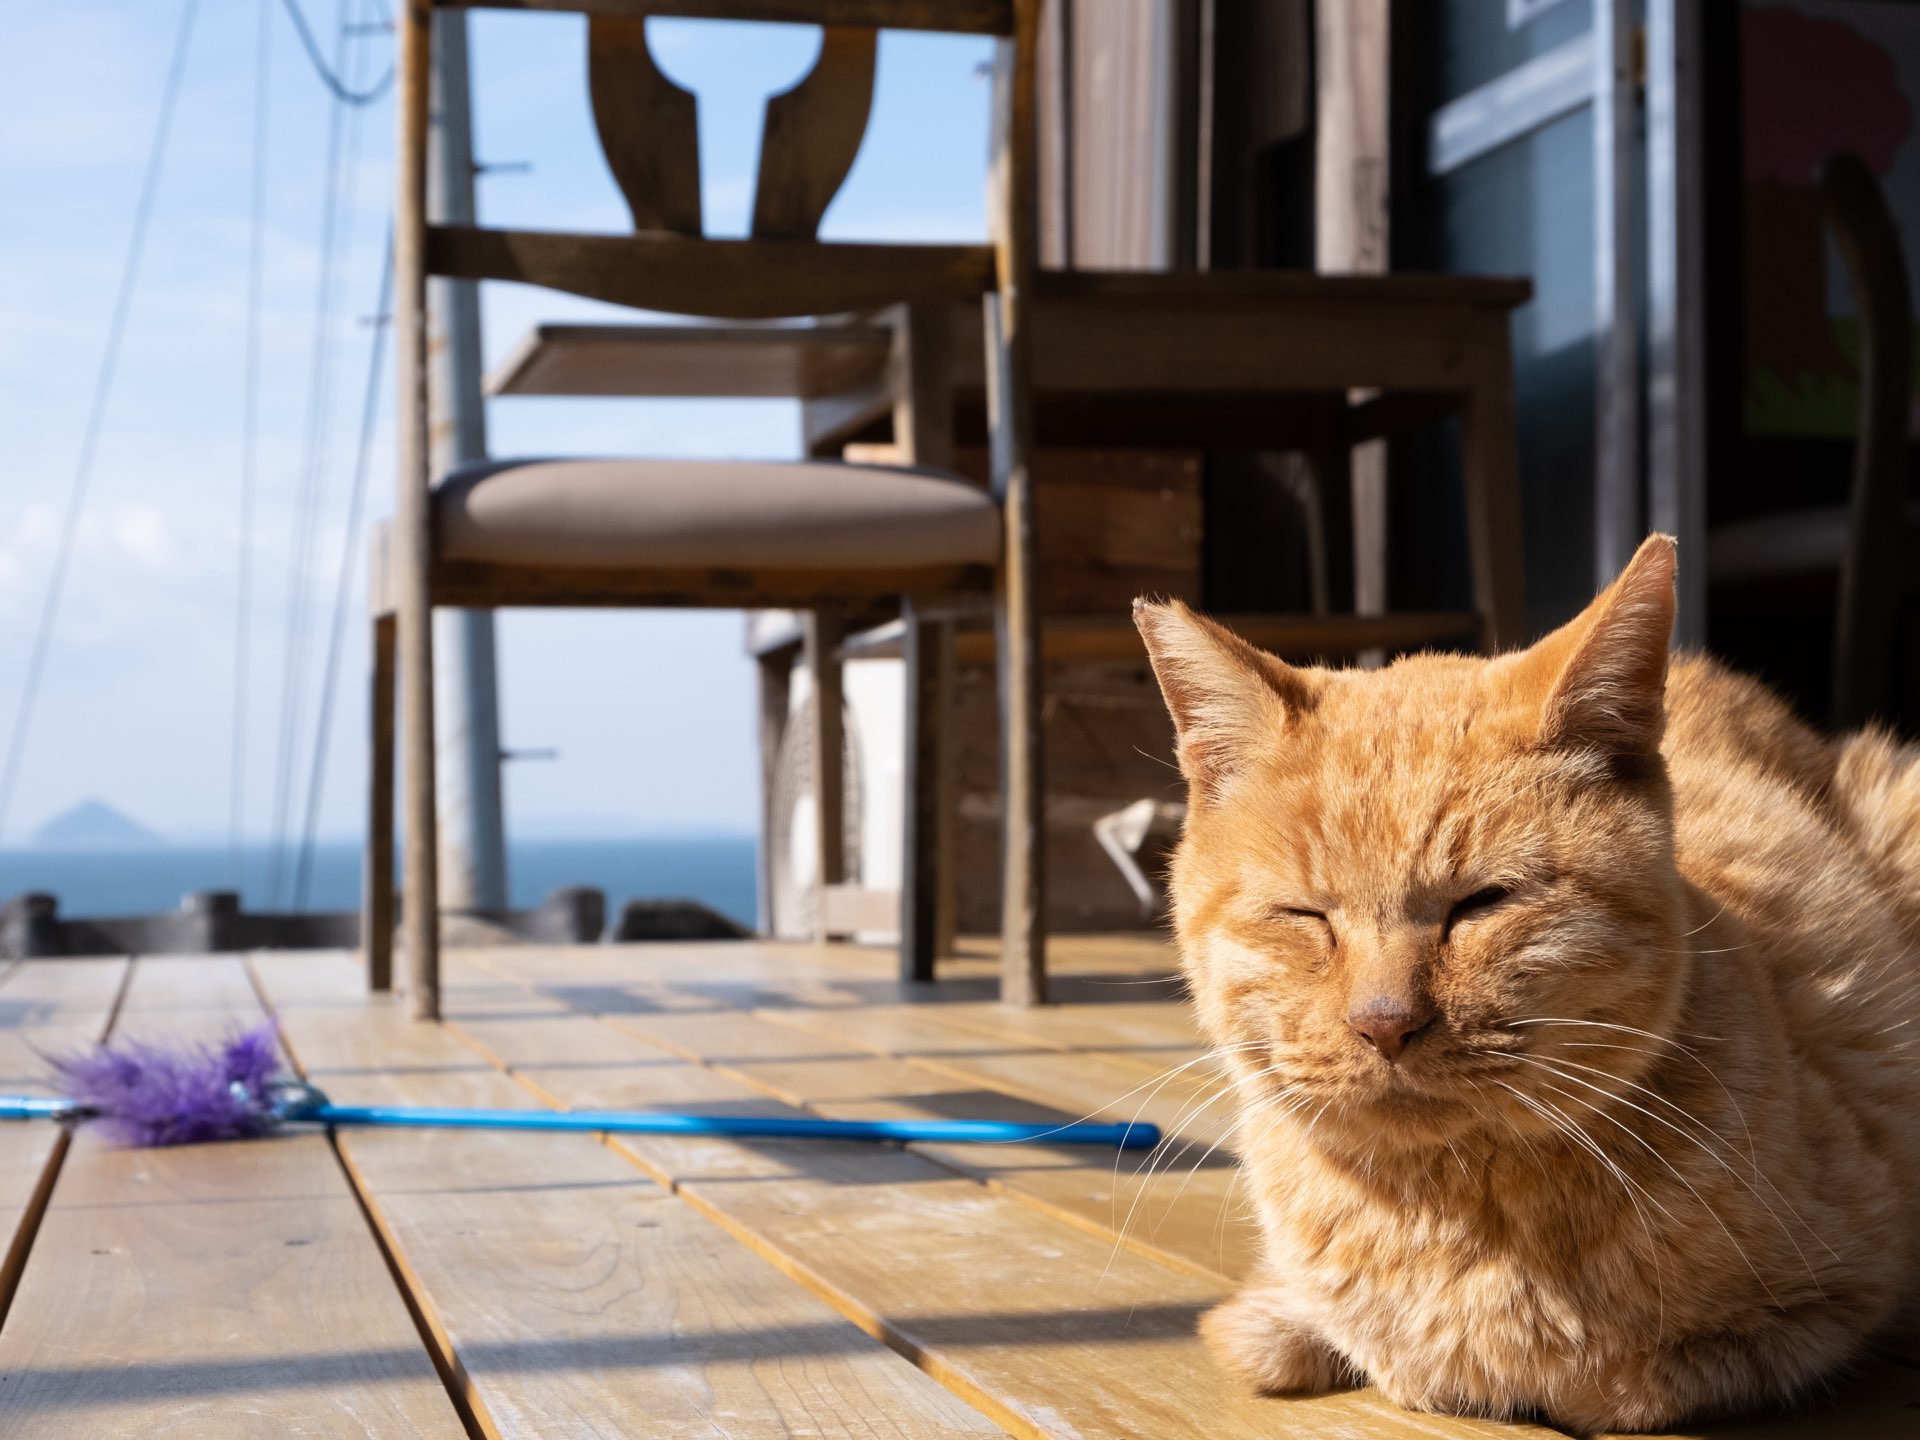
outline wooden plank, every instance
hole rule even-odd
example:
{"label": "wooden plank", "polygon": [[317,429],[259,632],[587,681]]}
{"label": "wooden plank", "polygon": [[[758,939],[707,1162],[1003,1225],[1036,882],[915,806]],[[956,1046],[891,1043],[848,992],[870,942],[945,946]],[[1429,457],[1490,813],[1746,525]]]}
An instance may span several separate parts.
{"label": "wooden plank", "polygon": [[769,1009],[754,1012],[771,1021],[830,1034],[881,1053],[908,1056],[970,1055],[983,1053],[1090,1052],[1155,1071],[1190,1060],[1207,1049],[1187,1022],[1164,1023],[1134,1015],[1135,1005],[1052,1006],[1031,1010],[960,1002],[951,1004]]}
{"label": "wooden plank", "polygon": [[980,246],[918,244],[885,245],[802,241],[694,239],[664,234],[592,235],[433,226],[427,237],[427,260],[434,274],[473,280],[495,280],[537,285],[612,303],[666,313],[736,319],[762,319],[872,311],[902,301],[976,298],[989,288],[991,252]]}
{"label": "wooden plank", "polygon": [[878,34],[874,29],[831,26],[823,30],[821,50],[811,71],[792,87],[767,99],[750,233],[761,239],[814,239],[824,213],[841,186],[859,151],[871,110]]}
{"label": "wooden plank", "polygon": [[[1085,1151],[964,1146],[923,1147],[949,1169],[991,1183],[1103,1238],[1227,1279],[1246,1273],[1256,1247],[1252,1229],[1230,1206],[1233,1169],[1221,1151],[1233,1117],[1218,1073],[1186,1056],[1149,1062],[1089,1050],[1072,1054],[941,1028],[933,1005],[875,1027],[865,1006],[752,1014],[739,1011],[618,1013],[605,1023],[798,1107],[841,1118],[973,1116],[1059,1124],[1087,1117],[1153,1120],[1172,1138],[1163,1151],[1149,1156],[1089,1156]],[[519,1053],[525,1065],[573,1053],[551,1039],[559,1020],[541,1021],[548,1048],[528,1059],[527,1019],[462,1018],[462,1030],[493,1054]],[[579,953],[575,977],[603,1004],[609,996],[608,968],[589,953]],[[605,1064],[603,1038],[590,1063]],[[1045,1013],[996,1006],[1010,1014]],[[489,961],[490,974],[512,973]]]}
{"label": "wooden plank", "polygon": [[[991,583],[991,569],[983,566],[950,566],[924,569],[750,570],[708,568],[673,571],[612,567],[513,565],[440,559],[432,569],[434,604],[483,608],[502,605],[536,607],[781,608],[851,607],[906,595],[946,598],[985,591]],[[690,478],[698,466],[689,464]]]}
{"label": "wooden plank", "polygon": [[1006,33],[1012,29],[1013,0],[432,0],[442,7],[549,11],[641,17],[658,14],[715,19],[736,19],[825,25],[851,25],[895,29],[917,29],[951,33]]}
{"label": "wooden plank", "polygon": [[[796,1106],[836,1118],[991,1118],[1057,1125],[1092,1116],[1113,1120],[1148,1118],[1160,1122],[1170,1138],[1163,1150],[1150,1155],[1093,1155],[1068,1147],[913,1146],[956,1172],[988,1182],[1105,1239],[1220,1278],[1238,1278],[1249,1270],[1258,1246],[1252,1225],[1232,1208],[1233,1165],[1222,1149],[1232,1118],[1216,1074],[1206,1067],[1161,1066],[1150,1071],[1098,1053],[1023,1052],[976,1041],[972,1051],[944,1049],[937,1054],[875,1054],[834,1038],[835,1021],[863,1014],[860,1010],[823,1012],[819,1030],[799,1044],[764,1017],[741,1014],[613,1020],[608,1023],[674,1049]],[[1057,1079],[1064,1072],[1088,1077],[1080,1093],[1064,1093]]]}
{"label": "wooden plank", "polygon": [[[126,961],[116,960],[15,962],[0,977],[0,1091],[12,1094],[50,1094],[48,1058],[80,1050],[104,1037],[127,972]],[[8,1311],[50,1191],[68,1149],[65,1130],[50,1123],[0,1124],[0,1321]]]}
{"label": "wooden plank", "polygon": [[[1414,612],[1388,615],[1219,615],[1216,619],[1260,647],[1291,658],[1346,658],[1374,648],[1416,650],[1432,648],[1444,642],[1477,639],[1483,623],[1476,612]],[[1042,629],[1042,647],[1049,663],[1135,660],[1144,654],[1138,631],[1127,619],[1083,615],[1047,616]],[[897,655],[901,649],[897,632],[861,632],[848,641],[849,658],[872,658]],[[956,641],[956,658],[963,663],[978,664],[990,660],[995,652],[994,636],[989,630],[963,629]]]}
{"label": "wooden plank", "polygon": [[[731,1233],[1019,1436],[1205,1436],[1215,1440],[1274,1436],[1539,1436],[1541,1431],[1408,1415],[1369,1391],[1283,1401],[1251,1397],[1215,1371],[1192,1331],[1196,1315],[1226,1293],[1219,1279],[1153,1261],[940,1167],[927,1157],[883,1146],[740,1144],[688,1138],[626,1136],[608,1142]],[[604,1038],[572,1040],[607,1026],[586,1015],[547,1022],[538,1047],[522,1054],[516,1025],[502,1024],[488,1034],[490,1051],[551,1101],[577,1106],[765,1104],[764,1097],[706,1067],[662,1065],[658,1049],[628,1036],[632,1064],[608,1063]],[[569,1054],[576,1043],[594,1045],[593,1065],[537,1063]],[[450,976],[451,1028],[462,1030],[461,972]]]}
{"label": "wooden plank", "polygon": [[811,398],[834,395],[879,382],[886,373],[889,350],[888,333],[873,326],[836,324],[817,326],[727,324],[710,326],[570,324],[536,324],[486,379],[484,387],[489,395],[572,395],[686,397]]}
{"label": "wooden plank", "polygon": [[[922,1437],[997,1433],[992,1425],[588,1136],[364,1131],[341,1134],[343,1153],[485,1435],[613,1434],[783,1436],[803,1433]],[[536,1098],[442,1028],[413,1025],[390,1004],[364,1001],[344,956],[257,956],[254,963],[308,1076],[342,1102],[534,1107]],[[566,1050],[557,1064],[592,1063],[591,1046]]]}
{"label": "wooden plank", "polygon": [[[608,1023],[796,1105],[841,1118],[975,1116],[1060,1124],[1089,1114],[1154,1120],[1177,1138],[1158,1155],[1120,1160],[1071,1150],[923,1147],[944,1166],[998,1187],[1071,1223],[1164,1260],[1233,1279],[1247,1272],[1257,1248],[1253,1229],[1232,1196],[1233,1168],[1221,1150],[1232,1116],[1212,1067],[1196,1064],[1197,1041],[1158,1005],[1146,1024],[1155,1043],[1172,1038],[1178,1048],[1109,1052],[1092,1046],[1130,1038],[1124,1022],[1101,1017],[1133,1005],[1075,1006],[1065,1012],[985,1004],[853,1005],[741,1012],[654,1005],[651,987],[647,1009],[622,1008]],[[618,1004],[619,970],[591,952],[573,951],[570,974],[549,968],[543,993],[589,995],[593,1005]],[[509,1020],[462,1020],[466,1033],[491,1049],[504,1026],[526,1047],[523,1015]],[[1092,1039],[1077,1055],[1064,1039],[1041,1045],[1015,1036],[1051,1028]],[[967,1030],[944,1020],[951,1009],[963,1009],[980,1028]],[[484,962],[490,974],[513,975],[512,960],[502,955]]]}
{"label": "wooden plank", "polygon": [[[967,1315],[938,1308],[954,1294],[940,1268],[914,1248],[912,1218],[895,1213],[887,1225],[871,1219],[887,1202],[864,1192],[842,1207],[818,1187],[904,1183],[820,1158],[777,1179],[767,1164],[746,1169],[736,1147],[722,1154],[708,1142],[667,1141],[658,1147],[636,1141],[621,1145],[647,1171],[677,1182],[693,1203],[710,1208],[725,1224],[857,1315],[876,1292],[891,1299],[897,1290],[849,1251],[915,1254],[910,1272],[940,1340],[959,1330]],[[538,1019],[507,1017],[496,981],[479,981],[485,1005],[480,1021],[467,1019],[464,998],[458,1002],[460,1028],[485,1034],[483,1047],[544,1094],[577,1102],[755,1108],[768,1102],[750,1099],[720,1069],[675,1063],[664,1051],[648,1051],[552,1001]],[[1030,1119],[1053,1112],[1039,1108],[996,1110],[1005,1097],[930,1084],[925,1070],[879,1059],[847,1060],[818,1036],[779,1037],[736,1023],[742,1018],[708,1013],[694,1026],[675,1016],[677,1046],[699,1035],[762,1095],[811,1096],[816,1113],[860,1115],[954,1114],[962,1102],[970,1111]],[[1098,1195],[1125,1209],[1131,1194],[1111,1176],[1088,1178],[1084,1159],[1034,1146],[982,1155],[991,1147],[913,1147],[914,1151],[953,1169],[968,1169],[991,1190],[1040,1209],[1088,1231],[1085,1198]],[[1719,1440],[1802,1440],[1858,1434],[1905,1433],[1914,1390],[1912,1363],[1888,1352],[1868,1362],[1837,1408],[1710,1427],[1698,1433]],[[1528,1427],[1491,1427],[1393,1411],[1334,1423],[1318,1408],[1322,1402],[1269,1401],[1268,1434],[1548,1435]],[[988,1379],[1017,1398],[1036,1373],[1047,1382],[1055,1356],[1033,1353],[1025,1316],[999,1313],[993,1322],[1020,1344],[1002,1343],[1001,1365],[982,1376],[965,1336],[922,1352],[922,1364],[944,1375],[957,1366],[960,1385]],[[1236,1272],[1250,1260],[1247,1230],[1208,1239],[1195,1232],[1193,1214],[1157,1217],[1149,1206],[1137,1215],[1128,1249],[1152,1256],[1157,1246],[1178,1261],[1209,1243],[1216,1248],[1207,1264],[1187,1264],[1191,1273]],[[1101,1376],[1117,1361],[1205,1368],[1202,1356],[1177,1362],[1165,1347],[1170,1340],[1156,1322],[1119,1344],[1087,1327],[1073,1363]],[[1151,967],[1153,943],[1098,940],[1063,946],[1062,963],[1086,976],[1119,966]],[[1185,1423],[1148,1410],[1134,1429],[1119,1423],[1111,1433],[1169,1435],[1231,1433],[1213,1412],[1197,1412]],[[1004,1281],[1018,1292],[1056,1285],[1072,1251],[1055,1246],[1035,1259],[1032,1273]],[[976,1205],[959,1226],[963,1260],[1007,1236]],[[909,1301],[881,1317],[898,1342],[915,1338],[922,1316]],[[547,954],[542,971],[557,989],[566,965],[604,959],[587,951]],[[1066,1403],[1045,1417],[1065,1429],[1086,1423],[1079,1392],[1069,1383]],[[937,1215],[946,1196],[929,1196],[921,1177],[897,1207],[926,1202]],[[835,1024],[857,1023],[858,1008],[839,1006],[820,1013]],[[1051,1013],[967,1005],[1025,1022]],[[1164,1004],[1149,1003],[1144,1024],[1165,1025],[1174,1020]],[[1083,1302],[1087,1296],[1070,1281],[1055,1296],[1065,1306]],[[1015,1424],[1017,1433],[1053,1433],[1042,1425]],[[991,1287],[1001,1275],[989,1265],[978,1284]],[[869,973],[883,979],[885,961],[868,958]],[[1218,1172],[1201,1171],[1193,1185],[1213,1184]],[[1126,1265],[1110,1270],[1108,1284],[1123,1283]],[[575,977],[590,987],[602,967]],[[1083,1191],[1081,1211],[1069,1208],[1076,1190]],[[462,998],[473,972],[459,975]],[[1125,1004],[1075,1010],[1126,1010]],[[649,1011],[647,1025],[670,1017]],[[1103,1433],[1097,1421],[1081,1433]],[[1214,1390],[1232,1387],[1209,1377]]]}
{"label": "wooden plank", "polygon": [[1042,271],[1036,278],[1036,297],[1043,315],[1054,305],[1162,305],[1201,310],[1230,311],[1271,304],[1273,318],[1287,313],[1279,301],[1401,305],[1411,311],[1421,303],[1510,310],[1528,302],[1534,292],[1531,279],[1521,278],[1409,273],[1329,275],[1308,271],[1245,269],[1208,271]]}
{"label": "wooden plank", "polygon": [[[465,1433],[327,1141],[319,1135],[161,1150],[120,1150],[82,1131],[60,1172],[0,1340],[0,1431],[12,1437],[192,1436],[199,1440],[258,1435],[462,1437]],[[170,1040],[214,1038],[236,1020],[261,1017],[238,1006],[252,992],[238,959],[136,961],[116,1032]]]}

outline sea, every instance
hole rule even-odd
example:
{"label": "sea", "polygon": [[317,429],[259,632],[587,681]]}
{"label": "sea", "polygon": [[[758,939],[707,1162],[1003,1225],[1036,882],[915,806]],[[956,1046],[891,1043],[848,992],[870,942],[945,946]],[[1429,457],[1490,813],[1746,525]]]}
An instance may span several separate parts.
{"label": "sea", "polygon": [[[304,894],[296,904],[294,864],[283,856],[277,876],[271,846],[243,845],[237,855],[227,846],[157,845],[128,849],[0,849],[0,901],[30,890],[58,896],[60,915],[72,918],[151,914],[175,910],[186,893],[207,890],[239,890],[245,910],[345,911],[360,905],[362,850],[357,842],[317,843],[309,866]],[[752,836],[536,839],[508,842],[509,905],[514,909],[536,907],[553,889],[589,885],[606,892],[610,921],[628,899],[692,898],[751,928],[756,912],[756,842]]]}

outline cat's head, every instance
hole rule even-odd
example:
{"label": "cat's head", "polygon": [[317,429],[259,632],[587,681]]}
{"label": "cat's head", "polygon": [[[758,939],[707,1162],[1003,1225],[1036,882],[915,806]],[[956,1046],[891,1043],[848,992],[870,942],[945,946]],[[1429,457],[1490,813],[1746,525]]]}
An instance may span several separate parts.
{"label": "cat's head", "polygon": [[1136,604],[1137,618],[1173,719],[1191,805],[1173,871],[1174,921],[1201,1019],[1240,1077],[1242,1105],[1311,1116],[1328,1144],[1427,1146],[1494,1122],[1534,1129],[1551,1086],[1578,1096],[1567,1061],[1631,1079],[1672,1020],[1686,972],[1672,934],[1681,900],[1673,852],[1671,797],[1660,752],[1675,576],[1674,542],[1656,535],[1582,615],[1528,649],[1492,658],[1420,655],[1375,671],[1291,667],[1179,604]]}

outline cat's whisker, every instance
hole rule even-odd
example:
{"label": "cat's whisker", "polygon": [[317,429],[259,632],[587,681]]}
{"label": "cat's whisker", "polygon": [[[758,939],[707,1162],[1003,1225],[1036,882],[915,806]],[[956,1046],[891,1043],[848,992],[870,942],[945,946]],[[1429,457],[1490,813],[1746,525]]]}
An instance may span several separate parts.
{"label": "cat's whisker", "polygon": [[[1720,1089],[1741,1125],[1746,1145],[1748,1161],[1755,1174],[1759,1175],[1759,1163],[1755,1141],[1742,1109],[1733,1093],[1716,1072],[1701,1059],[1689,1052],[1688,1056]],[[1614,1042],[1564,1042],[1562,1049],[1608,1049],[1659,1058],[1643,1047],[1625,1046]]]}
{"label": "cat's whisker", "polygon": [[[1784,1230],[1784,1225],[1749,1182],[1729,1165],[1724,1157],[1706,1143],[1701,1134],[1694,1133],[1673,1124],[1654,1112],[1647,1110],[1623,1096],[1617,1096],[1601,1087],[1564,1072],[1554,1064],[1539,1057],[1515,1056],[1511,1058],[1536,1065],[1572,1083],[1580,1084],[1643,1114],[1648,1118],[1690,1141],[1706,1153],[1754,1196]],[[1674,1102],[1663,1097],[1643,1086],[1594,1067],[1587,1066],[1562,1058],[1559,1063],[1611,1080],[1627,1084],[1645,1093],[1658,1103],[1665,1106],[1694,1126],[1705,1135],[1724,1144],[1730,1143],[1707,1124]],[[1766,1183],[1794,1214],[1794,1219],[1811,1234],[1817,1234],[1809,1224],[1800,1216],[1771,1183],[1759,1173],[1756,1159],[1750,1155],[1754,1162],[1756,1177]],[[1787,1237],[1792,1244],[1791,1234]]]}
{"label": "cat's whisker", "polygon": [[1684,932],[1676,938],[1685,939],[1708,929],[1725,915],[1729,902],[1723,901],[1713,916],[1693,929]]}
{"label": "cat's whisker", "polygon": [[[1826,1298],[1817,1273],[1785,1222],[1759,1192],[1722,1157],[1699,1138],[1630,1100],[1533,1058],[1514,1057],[1536,1065],[1563,1080],[1587,1088],[1633,1110],[1687,1140],[1744,1187],[1777,1226],[1802,1263],[1821,1298]],[[1559,1093],[1588,1107],[1642,1145],[1689,1190],[1714,1219],[1776,1306],[1781,1303],[1718,1213],[1658,1148],[1616,1117],[1588,1101],[1551,1086]],[[1794,1219],[1812,1234],[1812,1228],[1795,1210]]]}
{"label": "cat's whisker", "polygon": [[[1525,1017],[1501,1022],[1507,1027],[1544,1024],[1575,1025],[1609,1029],[1646,1038],[1660,1044],[1671,1045],[1684,1053],[1693,1054],[1690,1048],[1683,1045],[1673,1038],[1635,1027],[1616,1023],[1569,1017]],[[1695,1034],[1693,1038],[1724,1044],[1724,1037]]]}
{"label": "cat's whisker", "polygon": [[[1131,1175],[1136,1187],[1125,1216],[1117,1220],[1115,1249],[1108,1259],[1108,1270],[1130,1230],[1136,1211],[1162,1161],[1175,1143],[1181,1141],[1183,1128],[1221,1098],[1234,1093],[1242,1081],[1229,1075],[1227,1088],[1213,1090],[1201,1101],[1190,1103],[1167,1129],[1166,1136],[1136,1165]],[[1264,1042],[1248,1041],[1212,1047],[1200,1055],[1160,1073],[1151,1093],[1141,1102],[1133,1117],[1135,1123],[1168,1083],[1196,1065],[1266,1048]],[[1114,1173],[1114,1207],[1117,1212],[1121,1187],[1120,1173],[1121,1155],[1116,1153]],[[1147,1081],[1110,1103],[1119,1104],[1153,1081]],[[1183,1154],[1194,1141],[1186,1140],[1179,1153]],[[1259,1074],[1272,1073],[1269,1068]]]}
{"label": "cat's whisker", "polygon": [[[1795,1221],[1837,1261],[1841,1260],[1831,1245],[1819,1231],[1799,1214],[1798,1210],[1760,1166],[1755,1142],[1750,1128],[1747,1124],[1743,1111],[1736,1098],[1716,1073],[1696,1057],[1692,1057],[1709,1078],[1713,1080],[1726,1098],[1736,1117],[1741,1123],[1747,1146],[1747,1160],[1752,1172],[1754,1182],[1765,1186],[1788,1210]],[[1673,1102],[1637,1084],[1635,1088],[1643,1091],[1724,1144],[1731,1144],[1725,1137],[1719,1135],[1703,1122]],[[1567,1048],[1599,1048],[1635,1050],[1635,1053],[1641,1053],[1636,1048],[1604,1044],[1597,1042],[1587,1042]],[[1561,1063],[1573,1066],[1607,1078],[1620,1079],[1607,1072],[1590,1067],[1581,1066],[1574,1062],[1558,1056]],[[1748,1185],[1749,1192],[1766,1208],[1777,1224],[1781,1223],[1761,1196]],[[1799,1246],[1793,1241],[1790,1233],[1786,1236],[1798,1252]],[[1735,1178],[1745,1185],[1746,1181],[1736,1174]],[[1805,1257],[1803,1253],[1800,1257],[1805,1264]],[[1715,1155],[1716,1161],[1721,1158]],[[1816,1276],[1815,1284],[1819,1284]]]}
{"label": "cat's whisker", "polygon": [[[1594,1154],[1619,1182],[1633,1207],[1647,1242],[1647,1256],[1654,1269],[1658,1311],[1657,1332],[1664,1332],[1666,1310],[1664,1276],[1659,1260],[1662,1249],[1636,1191],[1664,1214],[1671,1216],[1654,1196],[1629,1178],[1622,1168],[1601,1152],[1585,1135],[1584,1130],[1550,1103],[1542,1101],[1537,1104],[1527,1095],[1503,1081],[1495,1081],[1523,1104]],[[1512,1127],[1514,1134],[1526,1144],[1538,1163],[1543,1179],[1550,1180],[1551,1174],[1546,1158],[1537,1146],[1516,1127]]]}
{"label": "cat's whisker", "polygon": [[1504,1081],[1496,1082],[1528,1108],[1538,1114],[1557,1130],[1599,1161],[1623,1186],[1647,1229],[1649,1243],[1654,1244],[1651,1228],[1635,1197],[1640,1197],[1671,1220],[1673,1215],[1651,1192],[1627,1175],[1624,1169],[1572,1118],[1551,1103],[1529,1095]]}
{"label": "cat's whisker", "polygon": [[[1744,1263],[1772,1304],[1779,1309],[1785,1309],[1772,1288],[1718,1211],[1680,1171],[1652,1144],[1605,1110],[1582,1097],[1549,1085],[1554,1092],[1575,1103],[1580,1104],[1619,1129],[1644,1148],[1683,1186],[1720,1229],[1731,1247]],[[1818,1291],[1818,1278],[1809,1264],[1808,1272]]]}

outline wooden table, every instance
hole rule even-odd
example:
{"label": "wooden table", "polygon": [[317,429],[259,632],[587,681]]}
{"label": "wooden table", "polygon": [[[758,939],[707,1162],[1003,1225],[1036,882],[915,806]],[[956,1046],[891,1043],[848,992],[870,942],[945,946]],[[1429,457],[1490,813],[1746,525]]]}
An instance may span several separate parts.
{"label": "wooden table", "polygon": [[[1277,272],[1107,274],[1050,271],[1037,284],[1034,309],[1035,435],[1041,446],[1340,451],[1448,413],[1460,417],[1474,595],[1481,641],[1493,649],[1521,643],[1525,627],[1508,331],[1510,312],[1532,294],[1528,281],[1448,276],[1326,276]],[[885,440],[890,435],[889,338],[885,326],[854,320],[817,325],[542,325],[533,330],[486,382],[491,395],[707,396],[784,397],[802,401],[804,443],[811,454],[835,454],[848,442]],[[956,315],[956,433],[962,444],[983,438],[986,424],[979,311],[966,306]],[[1363,641],[1318,653],[1350,653],[1379,644],[1377,616]],[[1339,641],[1344,617],[1322,617],[1316,639]],[[1411,617],[1421,644],[1432,635],[1431,617]]]}
{"label": "wooden table", "polygon": [[[1027,1120],[1143,1114],[1194,1147],[1149,1177],[1133,1158],[1041,1147],[877,1146],[668,1137],[353,1131],[160,1151],[123,1151],[37,1123],[0,1127],[0,1432],[13,1440],[143,1437],[826,1436],[1348,1440],[1546,1440],[1554,1431],[1406,1415],[1370,1390],[1299,1400],[1256,1399],[1215,1370],[1192,1328],[1247,1269],[1254,1243],[1228,1161],[1201,1153],[1226,1136],[1219,1076],[1203,1064],[1156,1090],[1161,1075],[1200,1053],[1166,948],[1154,938],[1057,938],[1051,949],[1057,1006],[1023,1012],[995,1004],[997,957],[974,948],[937,988],[898,983],[892,954],[854,947],[744,943],[448,951],[442,1025],[414,1023],[391,997],[366,994],[361,959],[347,952],[23,962],[0,974],[0,1085],[20,1090],[46,1074],[40,1055],[108,1035],[206,1039],[277,1013],[289,1059],[342,1103],[669,1108],[853,1117],[982,1115]],[[1910,1356],[1876,1358],[1809,1415],[1706,1432],[1753,1439],[1913,1434],[1920,1384]]]}

